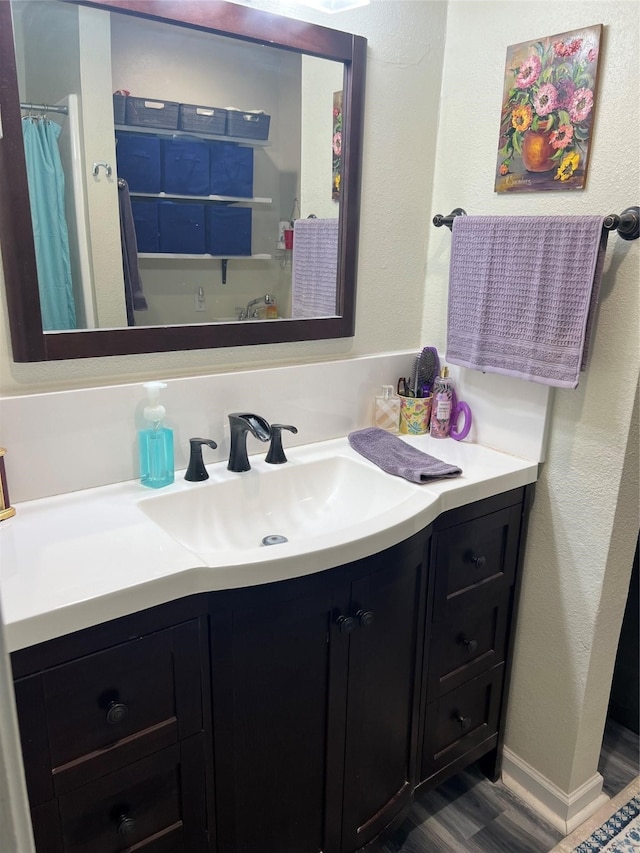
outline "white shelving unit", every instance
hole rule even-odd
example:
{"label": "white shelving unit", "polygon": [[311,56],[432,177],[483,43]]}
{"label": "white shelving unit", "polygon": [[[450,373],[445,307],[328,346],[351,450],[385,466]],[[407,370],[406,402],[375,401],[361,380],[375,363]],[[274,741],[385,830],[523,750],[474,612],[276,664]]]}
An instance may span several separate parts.
{"label": "white shelving unit", "polygon": [[214,140],[226,142],[232,142],[253,147],[268,147],[271,143],[267,140],[260,140],[243,137],[236,137],[224,135],[217,135],[204,133],[193,131],[184,131],[180,130],[156,128],[134,125],[126,125],[116,124],[115,129],[119,131],[135,133],[140,133],[167,136],[180,136]]}
{"label": "white shelving unit", "polygon": [[183,200],[238,203],[255,204],[272,204],[272,198],[264,197],[238,197],[215,195],[202,196],[185,194],[169,194],[164,192],[156,193],[150,193],[131,191],[130,193],[131,197],[161,199],[170,200],[172,199]]}
{"label": "white shelving unit", "polygon": [[144,260],[152,260],[156,259],[181,261],[188,260],[250,260],[259,261],[272,259],[272,254],[234,255],[189,254],[167,253],[139,253],[138,258]]}

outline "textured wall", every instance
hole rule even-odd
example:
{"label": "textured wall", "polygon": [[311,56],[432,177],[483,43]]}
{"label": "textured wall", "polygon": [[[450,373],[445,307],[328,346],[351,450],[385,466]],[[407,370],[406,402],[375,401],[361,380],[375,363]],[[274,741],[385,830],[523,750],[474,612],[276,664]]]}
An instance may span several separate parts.
{"label": "textured wall", "polygon": [[207,373],[232,367],[263,366],[392,351],[417,346],[420,341],[421,309],[425,269],[425,236],[431,208],[429,200],[435,159],[435,146],[446,13],[446,3],[407,0],[376,0],[371,6],[336,15],[315,12],[295,3],[262,0],[250,4],[271,11],[285,10],[296,17],[365,36],[369,40],[365,118],[365,136],[356,333],[353,339],[108,358],[28,365],[12,363],[2,282],[0,361],[0,393],[9,394],[116,383],[151,378]]}
{"label": "textured wall", "polygon": [[[556,391],[547,461],[543,466],[530,529],[507,734],[507,746],[566,793],[576,789],[595,774],[618,637],[638,529],[637,458],[624,460],[630,431],[634,391],[638,381],[638,290],[640,241],[626,243],[614,234],[609,239],[601,301],[589,368],[576,391]],[[460,205],[470,214],[615,214],[639,201],[638,112],[628,99],[638,91],[639,5],[631,2],[451,2],[449,8],[432,212],[446,213]],[[508,45],[597,23],[605,24],[595,125],[587,185],[584,191],[494,195],[493,187],[505,54]],[[444,348],[450,232],[430,229],[423,329],[436,328],[436,343]]]}

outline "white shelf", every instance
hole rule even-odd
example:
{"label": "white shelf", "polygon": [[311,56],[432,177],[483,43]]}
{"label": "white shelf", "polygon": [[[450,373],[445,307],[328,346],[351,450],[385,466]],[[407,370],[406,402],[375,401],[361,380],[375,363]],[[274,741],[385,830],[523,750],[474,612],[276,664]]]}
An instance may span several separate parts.
{"label": "white shelf", "polygon": [[218,259],[223,260],[272,260],[272,254],[234,255],[189,254],[167,253],[139,253],[137,258],[145,260],[161,259],[166,260],[214,260]]}
{"label": "white shelf", "polygon": [[115,124],[115,129],[119,131],[137,133],[150,134],[164,136],[180,136],[214,140],[232,142],[252,147],[268,147],[271,143],[267,140],[260,140],[243,137],[237,137],[222,135],[202,133],[197,131],[186,131],[148,127],[132,125],[125,125]]}
{"label": "white shelf", "polygon": [[163,192],[157,193],[150,193],[131,191],[130,193],[131,197],[141,198],[164,199],[172,199],[198,201],[225,202],[259,204],[272,204],[272,198],[264,197],[236,197],[216,195],[203,196],[184,194],[172,194]]}

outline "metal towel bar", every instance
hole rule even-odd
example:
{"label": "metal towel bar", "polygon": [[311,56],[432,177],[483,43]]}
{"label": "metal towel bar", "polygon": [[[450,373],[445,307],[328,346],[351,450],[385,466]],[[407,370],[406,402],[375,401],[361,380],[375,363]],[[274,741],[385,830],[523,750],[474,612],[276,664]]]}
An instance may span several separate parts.
{"label": "metal towel bar", "polygon": [[[640,207],[636,206],[631,206],[622,211],[620,215],[612,214],[607,215],[604,219],[603,228],[609,231],[617,231],[621,238],[629,241],[637,239],[640,235]],[[456,208],[447,216],[440,214],[434,216],[432,222],[435,227],[440,227],[445,226],[451,230],[455,217],[461,215],[466,215],[466,211],[461,208]]]}

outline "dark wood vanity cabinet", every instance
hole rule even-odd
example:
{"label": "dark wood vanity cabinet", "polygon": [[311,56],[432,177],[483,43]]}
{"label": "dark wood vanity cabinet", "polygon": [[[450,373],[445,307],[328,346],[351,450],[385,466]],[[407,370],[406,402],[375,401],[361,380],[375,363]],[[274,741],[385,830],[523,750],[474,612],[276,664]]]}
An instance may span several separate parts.
{"label": "dark wood vanity cabinet", "polygon": [[510,639],[513,633],[519,576],[518,568],[523,552],[529,503],[533,496],[532,489],[519,489],[446,513],[434,522],[430,566],[430,589],[425,637],[420,770],[418,782],[435,784],[483,755],[493,753],[493,764],[487,761],[487,773],[494,779],[499,775],[499,742],[506,705],[505,701],[510,657]]}
{"label": "dark wood vanity cabinet", "polygon": [[147,853],[204,853],[209,850],[210,810],[207,805],[207,777],[212,778],[205,759],[210,747],[208,684],[208,629],[206,616],[198,614],[199,603],[195,598],[139,614],[14,653],[12,663],[26,777],[37,853],[104,853],[133,849]]}
{"label": "dark wood vanity cabinet", "polygon": [[317,575],[215,598],[212,616],[212,674],[216,778],[229,780],[217,790],[218,853],[293,853],[355,850],[377,835],[410,799],[414,772],[420,646],[426,573],[426,534],[422,534],[366,560]]}
{"label": "dark wood vanity cabinet", "polygon": [[526,523],[534,488],[528,486],[446,513],[411,538],[372,557],[320,573],[262,586],[193,596],[13,653],[12,659],[26,776],[38,853],[96,853],[134,850],[154,853],[354,853],[402,817],[418,786],[433,786],[479,758],[492,779],[499,774],[513,630]]}

